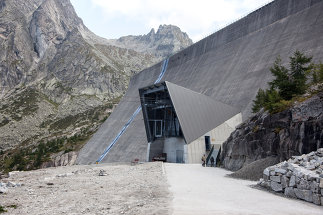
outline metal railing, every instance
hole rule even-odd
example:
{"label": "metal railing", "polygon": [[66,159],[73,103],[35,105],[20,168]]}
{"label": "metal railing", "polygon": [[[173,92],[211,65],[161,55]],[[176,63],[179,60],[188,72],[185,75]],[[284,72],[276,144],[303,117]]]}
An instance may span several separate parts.
{"label": "metal railing", "polygon": [[211,148],[211,149],[206,159],[206,166],[207,166],[213,153],[214,149],[214,144]]}

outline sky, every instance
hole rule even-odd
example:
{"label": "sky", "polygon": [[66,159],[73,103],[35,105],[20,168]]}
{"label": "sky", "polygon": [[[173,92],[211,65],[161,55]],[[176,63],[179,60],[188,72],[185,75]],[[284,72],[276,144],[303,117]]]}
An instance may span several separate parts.
{"label": "sky", "polygon": [[153,27],[156,31],[161,24],[171,24],[180,27],[182,31],[186,32],[193,41],[193,43],[209,35],[264,5],[270,2],[270,0],[71,0],[72,3],[79,17],[81,17],[85,25],[93,32],[98,35],[109,39],[113,39],[129,35],[140,35],[147,34]]}

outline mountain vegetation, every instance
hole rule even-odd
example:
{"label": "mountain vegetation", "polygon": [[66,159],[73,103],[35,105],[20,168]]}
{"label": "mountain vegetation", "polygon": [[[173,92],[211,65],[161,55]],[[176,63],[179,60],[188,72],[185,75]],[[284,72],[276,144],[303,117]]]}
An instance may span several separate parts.
{"label": "mountain vegetation", "polygon": [[281,57],[277,57],[277,58],[270,70],[274,78],[269,84],[269,89],[266,90],[260,89],[259,90],[254,101],[253,109],[252,109],[254,113],[258,112],[262,108],[263,108],[271,113],[276,113],[281,111],[289,107],[294,101],[299,100],[304,100],[304,92],[312,86],[323,82],[323,63],[316,64],[312,63],[312,57],[309,57],[297,50],[291,58],[290,56],[289,69],[282,65]]}

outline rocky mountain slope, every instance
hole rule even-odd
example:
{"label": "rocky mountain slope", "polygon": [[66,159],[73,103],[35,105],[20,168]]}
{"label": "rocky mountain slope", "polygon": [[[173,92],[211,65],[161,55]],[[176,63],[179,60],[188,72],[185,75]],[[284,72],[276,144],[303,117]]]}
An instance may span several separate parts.
{"label": "rocky mountain slope", "polygon": [[154,28],[146,35],[134,36],[125,36],[120,38],[116,40],[109,40],[109,42],[117,46],[126,48],[130,48],[137,51],[141,53],[149,53],[153,54],[157,57],[166,57],[179,51],[193,44],[192,40],[188,36],[187,34],[181,31],[179,27],[171,25],[160,25],[156,33]]}
{"label": "rocky mountain slope", "polygon": [[[151,45],[145,51],[143,45],[141,51],[139,52],[123,45],[117,46],[105,39],[97,36],[88,30],[76,13],[69,0],[28,0],[24,1],[16,0],[0,0],[0,101],[0,154],[7,154],[7,150],[18,147],[30,150],[41,142],[45,144],[55,141],[63,144],[58,149],[44,148],[57,152],[61,150],[69,151],[77,150],[110,113],[126,90],[131,76],[149,66],[159,61],[162,57],[151,52]],[[165,40],[164,44],[175,47],[173,40]],[[180,46],[185,47],[188,43],[180,42]],[[159,43],[163,43],[163,37]]]}
{"label": "rocky mountain slope", "polygon": [[320,92],[314,95],[302,102],[298,102],[290,108],[284,111],[272,115],[267,112],[260,112],[239,126],[223,144],[220,159],[222,165],[227,169],[235,171],[247,166],[256,161],[273,156],[278,157],[278,161],[288,160],[291,156],[309,153],[323,147],[323,92],[321,88]]}

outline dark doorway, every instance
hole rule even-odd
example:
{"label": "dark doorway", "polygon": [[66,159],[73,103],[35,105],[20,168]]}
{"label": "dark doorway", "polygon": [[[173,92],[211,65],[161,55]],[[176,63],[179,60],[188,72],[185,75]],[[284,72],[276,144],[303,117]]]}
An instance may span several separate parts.
{"label": "dark doorway", "polygon": [[205,145],[206,151],[210,151],[211,149],[210,136],[205,136]]}
{"label": "dark doorway", "polygon": [[184,151],[182,150],[176,150],[176,163],[184,163],[183,154],[184,156]]}

